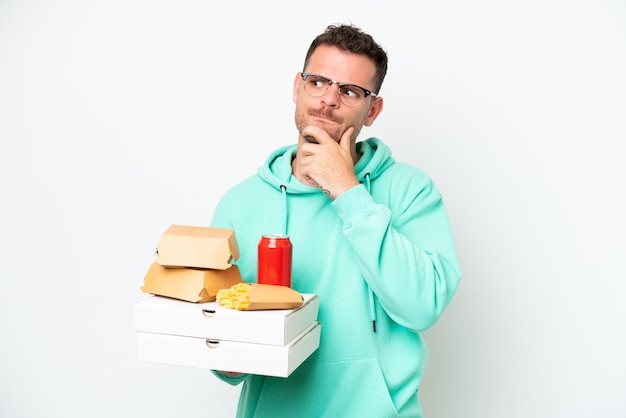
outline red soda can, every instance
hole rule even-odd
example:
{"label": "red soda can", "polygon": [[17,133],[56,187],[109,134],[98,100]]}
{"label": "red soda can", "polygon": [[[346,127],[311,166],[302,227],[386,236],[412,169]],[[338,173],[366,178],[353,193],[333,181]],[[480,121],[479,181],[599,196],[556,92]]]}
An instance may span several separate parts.
{"label": "red soda can", "polygon": [[292,253],[292,245],[288,236],[283,234],[268,234],[262,236],[258,246],[258,261],[257,282],[261,284],[282,285],[282,286],[291,287]]}

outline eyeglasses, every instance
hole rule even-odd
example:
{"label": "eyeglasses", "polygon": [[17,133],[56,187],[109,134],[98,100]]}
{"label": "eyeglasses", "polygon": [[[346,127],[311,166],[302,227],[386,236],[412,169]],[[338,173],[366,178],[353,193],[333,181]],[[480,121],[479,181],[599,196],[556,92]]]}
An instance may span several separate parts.
{"label": "eyeglasses", "polygon": [[359,106],[366,97],[376,98],[377,94],[371,91],[357,85],[346,83],[340,83],[321,75],[306,73],[301,73],[305,91],[310,95],[314,97],[320,97],[326,94],[326,93],[332,84],[337,84],[339,89],[339,96],[342,103],[351,107]]}

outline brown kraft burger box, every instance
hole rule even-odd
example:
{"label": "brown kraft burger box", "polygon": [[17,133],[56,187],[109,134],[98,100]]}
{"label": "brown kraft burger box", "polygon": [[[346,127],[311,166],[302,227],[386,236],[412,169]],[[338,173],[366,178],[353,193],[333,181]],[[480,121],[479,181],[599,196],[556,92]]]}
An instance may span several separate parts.
{"label": "brown kraft burger box", "polygon": [[214,301],[218,290],[229,287],[234,284],[242,282],[239,270],[232,262],[237,260],[239,256],[239,251],[233,230],[193,226],[177,225],[172,225],[163,234],[157,248],[156,255],[156,260],[150,267],[144,279],[144,284],[141,288],[142,292],[198,303]]}

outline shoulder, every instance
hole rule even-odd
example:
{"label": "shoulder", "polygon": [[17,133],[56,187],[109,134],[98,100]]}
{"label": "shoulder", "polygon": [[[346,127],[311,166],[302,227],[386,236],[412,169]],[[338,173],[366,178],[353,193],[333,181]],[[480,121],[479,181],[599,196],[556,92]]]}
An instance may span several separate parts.
{"label": "shoulder", "polygon": [[244,200],[251,198],[258,194],[260,189],[266,186],[266,183],[261,180],[258,175],[252,175],[230,187],[224,194],[220,200],[220,204],[225,204],[231,202],[235,202],[240,203]]}
{"label": "shoulder", "polygon": [[422,169],[414,165],[402,162],[394,161],[378,178],[383,182],[387,182],[396,186],[401,185],[405,187],[418,188],[433,188],[435,185],[431,177]]}

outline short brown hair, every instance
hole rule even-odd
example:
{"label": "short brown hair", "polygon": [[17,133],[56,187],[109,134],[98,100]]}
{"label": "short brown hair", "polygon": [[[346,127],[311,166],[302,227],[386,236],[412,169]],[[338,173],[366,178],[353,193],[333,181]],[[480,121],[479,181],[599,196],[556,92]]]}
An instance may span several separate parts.
{"label": "short brown hair", "polygon": [[303,71],[305,70],[311,56],[318,46],[323,45],[327,45],[334,46],[342,50],[353,53],[364,55],[373,61],[376,69],[375,80],[375,93],[379,92],[387,72],[388,60],[387,54],[383,48],[378,44],[374,40],[369,34],[365,33],[360,29],[352,25],[329,25],[324,32],[316,37],[311,44],[306,55]]}

